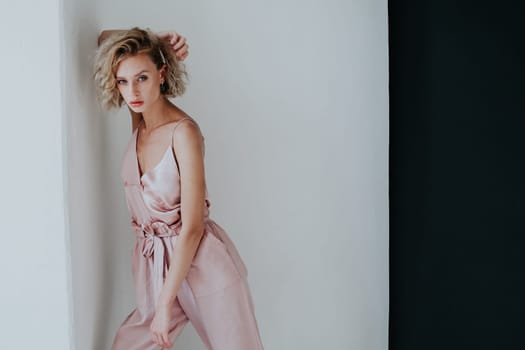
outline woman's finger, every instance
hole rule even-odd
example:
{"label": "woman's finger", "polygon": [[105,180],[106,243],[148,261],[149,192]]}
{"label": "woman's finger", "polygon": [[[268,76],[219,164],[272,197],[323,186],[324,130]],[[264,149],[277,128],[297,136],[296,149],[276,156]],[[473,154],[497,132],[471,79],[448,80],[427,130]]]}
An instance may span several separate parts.
{"label": "woman's finger", "polygon": [[182,61],[189,55],[189,51],[187,51],[178,59]]}
{"label": "woman's finger", "polygon": [[163,40],[167,40],[171,46],[175,45],[178,40],[179,40],[181,36],[177,33],[172,31],[173,32],[169,32],[167,31],[165,32],[161,32],[157,33],[157,36]]}
{"label": "woman's finger", "polygon": [[176,38],[179,36],[178,33],[177,33],[173,31],[163,31],[156,33],[158,37],[162,39],[169,40],[171,41],[174,37]]}
{"label": "woman's finger", "polygon": [[188,50],[189,45],[186,45],[185,43],[185,45],[175,51],[175,54],[178,56],[180,56],[187,52]]}
{"label": "woman's finger", "polygon": [[186,44],[180,48],[176,50],[176,54],[179,55],[181,55],[188,51],[189,45]]}
{"label": "woman's finger", "polygon": [[172,346],[171,345],[168,336],[167,332],[163,332],[161,335],[162,340],[163,344],[163,348],[164,347],[168,349]]}
{"label": "woman's finger", "polygon": [[152,335],[154,343],[155,343],[160,346],[163,346],[163,342],[162,338],[161,333],[156,331],[152,331]]}
{"label": "woman's finger", "polygon": [[157,337],[155,333],[152,333],[151,336],[152,341],[156,344],[159,345],[159,343]]}
{"label": "woman's finger", "polygon": [[182,36],[180,36],[178,41],[177,41],[175,45],[173,45],[173,49],[176,50],[181,47],[185,45],[186,43],[186,38]]}
{"label": "woman's finger", "polygon": [[172,32],[170,37],[169,39],[170,45],[174,45],[177,41],[178,40],[180,40],[181,36],[175,32]]}
{"label": "woman's finger", "polygon": [[176,54],[176,58],[181,61],[182,61],[189,55],[189,51],[185,51],[185,52],[178,54]]}

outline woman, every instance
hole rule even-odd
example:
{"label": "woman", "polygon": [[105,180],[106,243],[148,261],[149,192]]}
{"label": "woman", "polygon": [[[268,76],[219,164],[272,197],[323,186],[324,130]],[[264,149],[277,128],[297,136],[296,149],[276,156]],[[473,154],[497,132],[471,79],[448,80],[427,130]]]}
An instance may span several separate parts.
{"label": "woman", "polygon": [[207,348],[215,350],[254,350],[263,349],[255,317],[251,295],[247,282],[247,270],[234,245],[224,230],[208,216],[210,204],[205,181],[204,152],[204,140],[197,122],[167,98],[184,94],[186,73],[181,61],[188,55],[185,39],[174,32],[155,34],[148,30],[134,28],[128,31],[103,32],[95,61],[95,79],[102,104],[109,109],[126,103],[131,112],[133,132],[123,159],[121,170],[132,227],[136,235],[136,242],[132,255],[132,268],[135,285],[137,306],[122,323],[114,339],[112,350],[138,350],[169,349],[187,322],[191,321]]}

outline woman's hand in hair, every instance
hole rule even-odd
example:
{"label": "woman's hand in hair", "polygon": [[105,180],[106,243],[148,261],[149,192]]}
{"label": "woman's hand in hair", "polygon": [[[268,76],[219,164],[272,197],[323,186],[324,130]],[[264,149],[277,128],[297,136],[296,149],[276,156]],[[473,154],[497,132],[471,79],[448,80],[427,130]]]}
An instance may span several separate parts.
{"label": "woman's hand in hair", "polygon": [[174,52],[177,59],[181,61],[185,59],[189,54],[188,50],[189,46],[187,42],[185,37],[173,31],[165,31],[156,33],[161,39],[169,41],[170,45]]}

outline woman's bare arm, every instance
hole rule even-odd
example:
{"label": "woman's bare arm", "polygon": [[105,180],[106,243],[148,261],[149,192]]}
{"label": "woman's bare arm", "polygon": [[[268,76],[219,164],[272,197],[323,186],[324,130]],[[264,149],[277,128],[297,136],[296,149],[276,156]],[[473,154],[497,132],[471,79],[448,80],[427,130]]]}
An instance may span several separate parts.
{"label": "woman's bare arm", "polygon": [[181,177],[181,213],[182,227],[175,245],[170,264],[157,304],[155,315],[150,326],[150,331],[162,347],[171,348],[171,343],[168,336],[172,307],[183,281],[189,270],[204,232],[205,175],[204,170],[204,143],[198,126],[190,121],[179,126],[175,131],[176,136],[173,142],[173,146],[176,151]]}
{"label": "woman's bare arm", "polygon": [[158,301],[159,308],[172,305],[182,282],[188,271],[202,236],[204,228],[205,179],[203,143],[202,135],[197,125],[191,122],[183,122],[175,131],[173,143],[181,174],[181,212],[182,228],[175,246],[165,283]]}
{"label": "woman's bare arm", "polygon": [[98,46],[100,46],[102,42],[106,40],[108,37],[114,34],[120,33],[126,31],[124,30],[105,30],[101,32],[98,38]]}
{"label": "woman's bare arm", "polygon": [[[174,52],[175,56],[178,60],[183,61],[189,54],[189,45],[185,37],[181,35],[174,31],[163,31],[155,33],[160,38],[169,42]],[[127,30],[116,29],[111,30],[103,30],[100,34],[98,38],[98,46],[109,37],[114,34],[125,32]]]}

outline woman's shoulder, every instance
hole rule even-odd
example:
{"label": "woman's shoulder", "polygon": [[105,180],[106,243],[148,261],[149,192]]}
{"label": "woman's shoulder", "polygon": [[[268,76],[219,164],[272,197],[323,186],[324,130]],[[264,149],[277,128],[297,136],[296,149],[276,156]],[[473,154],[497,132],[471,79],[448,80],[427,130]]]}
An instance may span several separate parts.
{"label": "woman's shoulder", "polygon": [[202,133],[199,125],[197,121],[192,118],[185,118],[175,122],[173,129],[173,135],[175,139],[183,139],[187,141],[196,140],[204,140],[204,137]]}
{"label": "woman's shoulder", "polygon": [[175,149],[179,149],[194,148],[194,147],[201,148],[204,152],[205,144],[204,146],[205,140],[199,124],[197,120],[183,111],[179,109],[179,113],[176,113],[173,120],[166,126],[171,129],[172,145]]}
{"label": "woman's shoulder", "polygon": [[204,137],[201,131],[201,128],[198,121],[179,107],[171,103],[169,110],[169,120],[162,127],[167,133],[171,134],[172,141],[173,145],[178,139],[185,143],[197,140],[204,140]]}
{"label": "woman's shoulder", "polygon": [[192,117],[186,114],[184,114],[176,119],[169,123],[171,126],[173,133],[177,135],[181,134],[185,134],[189,137],[199,136],[203,138],[203,137],[199,123]]}

